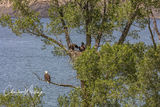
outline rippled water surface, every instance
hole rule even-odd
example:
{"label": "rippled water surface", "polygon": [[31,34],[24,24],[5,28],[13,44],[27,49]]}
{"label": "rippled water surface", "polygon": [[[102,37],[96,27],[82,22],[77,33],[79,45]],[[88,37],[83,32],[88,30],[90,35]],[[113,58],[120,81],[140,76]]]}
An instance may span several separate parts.
{"label": "rippled water surface", "polygon": [[19,89],[24,90],[25,86],[29,88],[33,86],[40,86],[45,94],[44,99],[46,104],[44,105],[47,107],[53,107],[57,105],[57,97],[60,95],[67,94],[70,90],[70,88],[58,87],[59,86],[49,85],[47,83],[40,81],[33,74],[33,72],[35,72],[40,76],[43,78],[44,70],[48,70],[50,74],[53,78],[51,78],[53,82],[60,83],[78,85],[78,81],[76,79],[76,74],[71,65],[69,62],[69,58],[65,57],[53,56],[53,54],[51,54],[52,48],[50,47],[45,50],[42,50],[43,46],[43,43],[39,38],[27,35],[23,35],[23,37],[18,37],[14,35],[11,31],[6,28],[1,28],[0,26],[0,92],[3,92],[6,88],[11,87],[15,89]]}
{"label": "rippled water surface", "polygon": [[[70,89],[71,88],[57,87],[59,86],[49,85],[47,83],[40,81],[33,74],[33,72],[36,72],[39,76],[43,78],[44,70],[48,70],[52,78],[51,78],[53,82],[59,83],[76,85],[76,87],[79,83],[77,79],[76,81],[76,71],[73,70],[68,57],[65,57],[55,56],[50,52],[54,49],[51,47],[46,48],[48,49],[42,50],[44,44],[41,40],[40,38],[32,36],[26,34],[21,37],[18,37],[13,34],[8,28],[4,28],[0,27],[0,92],[2,93],[6,88],[11,86],[15,89],[19,89],[24,90],[25,87],[31,88],[33,86],[40,86],[45,94],[44,99],[45,103],[44,106],[47,107],[56,107],[57,105],[57,96],[69,93]],[[149,33],[149,31],[145,30],[140,33],[142,35],[139,41],[143,41],[147,44],[152,44]],[[84,40],[84,36],[76,33],[74,30],[71,34],[73,41],[71,41],[80,44],[80,42]],[[131,40],[131,38],[127,38],[127,40],[129,40],[133,43],[137,41],[135,40]],[[117,33],[115,33],[116,36],[120,35]],[[158,41],[157,36],[156,37],[156,41]]]}

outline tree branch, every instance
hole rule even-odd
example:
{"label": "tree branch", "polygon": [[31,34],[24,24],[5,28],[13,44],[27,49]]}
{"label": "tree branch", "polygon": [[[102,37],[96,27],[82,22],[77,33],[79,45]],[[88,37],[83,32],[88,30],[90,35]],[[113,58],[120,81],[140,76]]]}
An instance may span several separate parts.
{"label": "tree branch", "polygon": [[136,18],[139,7],[139,5],[137,5],[135,10],[130,16],[130,18],[129,18],[125,27],[120,38],[118,42],[118,44],[123,44],[123,43],[125,40],[127,36],[131,26],[135,19]]}
{"label": "tree branch", "polygon": [[[68,54],[68,51],[63,44],[52,38],[47,36],[37,28],[36,27],[36,25],[32,25],[35,27],[35,30],[36,32],[26,29],[25,29],[27,32],[37,36],[39,36],[48,40],[54,43],[59,46],[63,49],[64,49],[67,54]],[[29,8],[29,5],[22,3],[24,2],[18,1],[13,1],[14,4],[16,4],[18,3],[20,8],[20,11],[23,17],[24,16],[32,15],[32,14],[34,11],[33,12],[31,8]],[[16,9],[18,9],[18,7],[16,7],[16,5],[13,7]],[[56,5],[59,7],[59,4]],[[58,4],[58,0],[56,0],[57,2]],[[25,11],[25,15],[24,13]],[[24,8],[25,7],[27,8]]]}
{"label": "tree branch", "polygon": [[60,16],[61,16],[60,20],[61,18],[61,22],[63,26],[63,28],[65,32],[64,31],[65,35],[65,36],[68,48],[69,48],[69,46],[70,42],[71,42],[69,33],[68,28],[67,26],[66,28],[66,24],[64,19],[62,18],[64,17],[63,8],[61,8],[60,7],[59,4],[58,0],[56,0],[56,2],[57,8],[60,8],[60,9],[58,11]]}
{"label": "tree branch", "polygon": [[99,48],[102,36],[102,32],[100,32],[97,36],[95,46],[95,47],[98,51],[98,47]]}
{"label": "tree branch", "polygon": [[160,41],[160,33],[158,29],[156,20],[152,11],[151,9],[151,15],[153,19],[154,28],[158,36],[158,37]]}
{"label": "tree branch", "polygon": [[154,39],[154,37],[150,24],[150,17],[148,20],[148,28],[150,32],[152,41],[154,46],[155,51],[157,47],[156,48],[156,43]]}
{"label": "tree branch", "polygon": [[[106,11],[107,5],[106,7],[107,3],[106,5],[107,1],[105,0],[103,0],[103,6],[104,4],[103,10],[103,14],[101,26],[102,24],[102,27],[105,21],[105,17]],[[97,36],[96,41],[95,47],[97,50],[99,46],[101,41],[102,35],[103,35],[101,31],[100,31]]]}
{"label": "tree branch", "polygon": [[[72,85],[64,84],[60,84],[52,82],[49,83],[51,84],[64,87],[76,88],[78,88]],[[39,80],[43,81],[47,82],[46,81],[40,78],[37,74],[33,72],[33,73]]]}
{"label": "tree branch", "polygon": [[89,28],[89,26],[92,20],[91,13],[91,9],[89,9],[90,7],[90,3],[88,0],[85,5],[85,10],[84,11],[86,12],[85,23],[86,37],[86,47],[90,47],[91,45],[92,37],[91,39],[91,34]]}
{"label": "tree branch", "polygon": [[39,36],[48,40],[54,43],[59,46],[63,49],[68,53],[68,51],[62,43],[57,41],[54,39],[45,35],[46,34],[40,33],[38,29],[35,30],[39,33],[36,33],[29,30],[26,30],[28,33]]}

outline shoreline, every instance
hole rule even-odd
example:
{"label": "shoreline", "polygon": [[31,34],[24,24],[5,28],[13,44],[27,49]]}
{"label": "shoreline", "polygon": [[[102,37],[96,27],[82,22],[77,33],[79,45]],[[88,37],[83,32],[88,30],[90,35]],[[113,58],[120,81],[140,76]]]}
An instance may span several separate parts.
{"label": "shoreline", "polygon": [[[44,18],[48,18],[48,10],[50,6],[49,7],[49,3],[48,0],[37,0],[37,2],[33,3],[30,4],[30,8],[34,10],[35,11],[40,13],[40,17]],[[13,11],[12,6],[9,2],[5,3],[6,2],[1,2],[0,5],[0,17],[4,14],[8,15],[7,14],[12,16],[10,17],[14,17],[14,15],[15,11]]]}

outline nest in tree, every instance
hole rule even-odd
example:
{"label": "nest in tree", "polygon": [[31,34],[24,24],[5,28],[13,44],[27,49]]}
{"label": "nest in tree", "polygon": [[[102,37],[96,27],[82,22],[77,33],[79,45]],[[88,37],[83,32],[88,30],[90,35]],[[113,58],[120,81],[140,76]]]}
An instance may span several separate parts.
{"label": "nest in tree", "polygon": [[82,52],[75,50],[69,50],[69,52],[70,56],[73,61],[77,59],[76,58],[80,56],[82,53]]}

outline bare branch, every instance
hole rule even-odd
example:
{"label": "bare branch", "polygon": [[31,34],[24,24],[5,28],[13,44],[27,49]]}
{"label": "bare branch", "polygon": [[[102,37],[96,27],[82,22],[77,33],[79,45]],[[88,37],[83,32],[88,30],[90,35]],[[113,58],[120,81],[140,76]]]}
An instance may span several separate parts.
{"label": "bare branch", "polygon": [[45,35],[45,34],[39,32],[38,29],[36,29],[38,33],[33,32],[29,30],[26,30],[27,32],[34,35],[39,36],[48,40],[54,43],[59,46],[63,49],[68,53],[68,51],[62,43],[57,41],[57,40],[54,39]]}
{"label": "bare branch", "polygon": [[[64,84],[60,84],[52,82],[49,83],[51,84],[64,87],[76,88],[78,88],[72,85]],[[35,73],[33,71],[33,73],[39,80],[43,81],[47,82],[41,78]]]}

